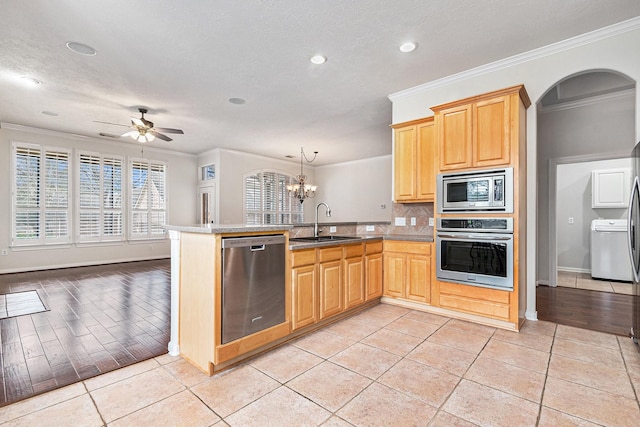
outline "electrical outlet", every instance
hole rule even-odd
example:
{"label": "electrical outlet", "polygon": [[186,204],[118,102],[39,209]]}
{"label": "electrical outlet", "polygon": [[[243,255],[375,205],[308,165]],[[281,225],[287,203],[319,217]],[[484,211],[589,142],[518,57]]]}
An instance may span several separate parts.
{"label": "electrical outlet", "polygon": [[404,217],[395,217],[395,226],[406,226],[406,218]]}
{"label": "electrical outlet", "polygon": [[386,209],[386,204],[381,204],[380,207],[382,209]]}
{"label": "electrical outlet", "polygon": [[432,217],[431,216],[428,220],[428,225],[432,227],[434,226],[434,218]]}
{"label": "electrical outlet", "polygon": [[335,233],[337,230],[336,226],[330,226],[329,231],[331,233]]}
{"label": "electrical outlet", "polygon": [[8,249],[2,249],[1,251],[1,255],[4,256],[8,256]]}
{"label": "electrical outlet", "polygon": [[569,217],[568,219],[568,223],[570,224],[574,224],[575,220],[574,222],[574,217]]}
{"label": "electrical outlet", "polygon": [[411,217],[410,220],[410,222],[411,226],[415,226],[416,224],[416,219],[415,217]]}
{"label": "electrical outlet", "polygon": [[366,231],[369,232],[375,231],[375,226],[371,225],[367,225],[366,227]]}

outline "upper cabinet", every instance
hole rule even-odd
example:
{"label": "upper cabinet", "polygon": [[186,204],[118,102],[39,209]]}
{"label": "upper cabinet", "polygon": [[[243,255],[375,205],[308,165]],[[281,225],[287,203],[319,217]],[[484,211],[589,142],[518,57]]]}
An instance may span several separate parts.
{"label": "upper cabinet", "polygon": [[430,108],[435,112],[435,127],[437,131],[437,140],[440,171],[480,168],[511,165],[516,167],[518,144],[524,130],[519,128],[521,117],[531,102],[523,86],[520,85]]}
{"label": "upper cabinet", "polygon": [[435,129],[433,116],[425,119],[393,125],[394,131],[394,201],[403,203],[414,202],[425,202],[434,200],[436,172],[436,150]]}

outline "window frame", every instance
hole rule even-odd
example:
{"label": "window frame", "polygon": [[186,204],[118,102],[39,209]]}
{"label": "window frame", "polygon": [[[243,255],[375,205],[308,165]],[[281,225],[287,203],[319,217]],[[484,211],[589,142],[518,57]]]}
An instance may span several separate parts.
{"label": "window frame", "polygon": [[[10,171],[11,187],[11,211],[10,215],[11,229],[11,247],[45,246],[68,244],[72,243],[73,217],[73,172],[74,164],[71,149],[41,144],[28,143],[13,141],[11,147]],[[21,149],[37,150],[39,162],[38,181],[38,206],[29,208],[18,207],[18,187],[17,182],[18,172],[17,153]],[[66,206],[47,207],[47,174],[48,170],[47,159],[49,153],[66,154]],[[22,212],[38,212],[38,237],[34,239],[18,239],[17,215]],[[47,238],[47,212],[64,212],[66,216],[66,234],[55,238]]]}
{"label": "window frame", "polygon": [[[288,184],[297,182],[295,177],[286,172],[273,169],[259,169],[243,174],[243,218],[245,224],[254,224],[258,225],[271,224],[300,224],[304,223],[304,215],[305,213],[304,204],[300,204],[298,200],[291,198],[288,194],[286,187]],[[275,174],[278,182],[278,187],[275,192],[276,199],[274,203],[277,208],[274,210],[265,210],[265,195],[264,180],[262,177],[265,173]],[[248,209],[247,193],[247,179],[253,176],[260,176],[260,210],[252,210]],[[281,210],[281,196],[288,197],[290,207],[299,206],[300,210],[295,212],[293,209],[285,210]],[[248,214],[258,215],[261,220],[258,222],[248,222]],[[274,215],[278,222],[265,222],[266,215]],[[290,222],[283,223],[281,220],[285,214],[289,216]],[[300,215],[300,221],[293,222],[294,215]],[[285,181],[280,185],[282,177]]]}
{"label": "window frame", "polygon": [[[164,212],[164,221],[162,225],[168,224],[169,219],[167,181],[168,183],[168,171],[167,162],[145,158],[135,158],[131,157],[128,159],[127,178],[127,186],[129,191],[127,197],[127,237],[129,241],[134,241],[161,240],[167,238],[167,231],[161,226],[161,233],[153,233],[152,221],[153,213]],[[163,203],[164,207],[161,209],[155,209],[147,202],[147,209],[134,209],[133,197],[135,196],[134,185],[134,174],[133,169],[135,164],[147,164],[147,175],[153,166],[161,166],[163,169],[163,186],[164,196]],[[134,213],[147,211],[147,233],[134,234]]]}

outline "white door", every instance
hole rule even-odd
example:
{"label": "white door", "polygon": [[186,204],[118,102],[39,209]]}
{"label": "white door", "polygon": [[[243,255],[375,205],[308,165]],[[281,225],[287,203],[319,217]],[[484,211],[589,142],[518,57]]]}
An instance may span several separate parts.
{"label": "white door", "polygon": [[215,195],[215,185],[214,184],[203,187],[200,187],[198,191],[199,209],[199,224],[216,223]]}

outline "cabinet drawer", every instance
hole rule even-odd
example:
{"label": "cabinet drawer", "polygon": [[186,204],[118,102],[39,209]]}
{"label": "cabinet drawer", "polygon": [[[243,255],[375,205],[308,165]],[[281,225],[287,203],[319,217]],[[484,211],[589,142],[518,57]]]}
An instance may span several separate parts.
{"label": "cabinet drawer", "polygon": [[428,242],[420,242],[398,241],[384,241],[384,251],[416,254],[427,255],[431,255],[431,249],[432,243]]}
{"label": "cabinet drawer", "polygon": [[376,241],[374,242],[369,242],[365,243],[365,251],[367,255],[382,252],[383,248],[383,242],[381,241]]}
{"label": "cabinet drawer", "polygon": [[444,308],[450,308],[455,310],[462,311],[502,320],[509,320],[509,305],[488,301],[473,299],[455,295],[440,294],[440,306]]}
{"label": "cabinet drawer", "polygon": [[340,260],[342,257],[343,252],[343,248],[341,247],[332,247],[324,249],[318,249],[318,261],[321,262]]}
{"label": "cabinet drawer", "polygon": [[352,245],[345,245],[344,250],[345,259],[346,258],[360,257],[362,256],[364,251],[363,245],[361,242],[360,244]]}
{"label": "cabinet drawer", "polygon": [[456,284],[447,282],[440,282],[440,294],[446,294],[460,296],[467,298],[488,301],[509,305],[510,292],[460,284]]}
{"label": "cabinet drawer", "polygon": [[292,251],[291,254],[292,263],[291,267],[295,267],[305,265],[314,264],[316,261],[316,256],[315,249],[310,249],[306,250],[300,250]]}

